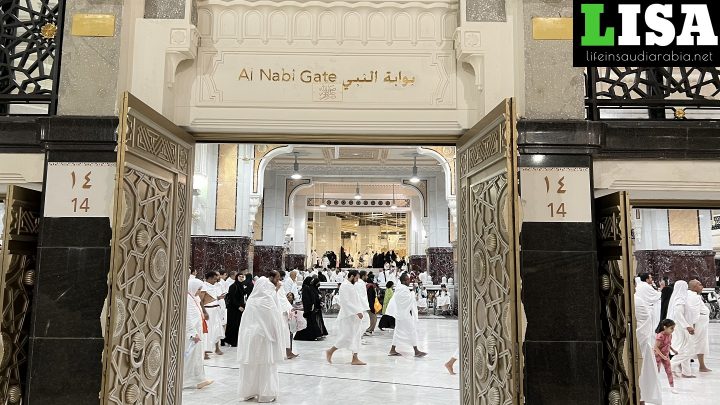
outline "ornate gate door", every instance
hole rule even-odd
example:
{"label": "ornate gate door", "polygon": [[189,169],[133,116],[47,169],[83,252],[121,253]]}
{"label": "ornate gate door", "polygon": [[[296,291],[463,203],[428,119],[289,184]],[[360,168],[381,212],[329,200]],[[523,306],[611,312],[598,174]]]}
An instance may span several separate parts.
{"label": "ornate gate door", "polygon": [[604,383],[609,403],[620,405],[633,405],[639,403],[639,394],[636,388],[638,379],[635,352],[635,330],[633,297],[634,293],[634,272],[632,265],[630,206],[629,199],[626,192],[619,192],[595,199],[596,217],[599,239],[598,253],[601,294],[603,352],[604,376]]}
{"label": "ornate gate door", "polygon": [[103,360],[102,404],[116,404],[173,405],[181,402],[183,350],[180,346],[184,328],[188,271],[191,187],[194,142],[191,136],[132,96],[126,93],[120,118],[118,146],[118,178],[115,196],[110,283],[105,334],[106,339]]}
{"label": "ornate gate door", "polygon": [[0,403],[12,405],[21,403],[26,367],[29,321],[30,311],[31,293],[35,277],[35,269],[41,201],[41,192],[10,185],[5,202],[6,211],[4,221],[3,245],[0,258]]}
{"label": "ornate gate door", "polygon": [[457,145],[459,190],[458,197],[458,261],[461,309],[459,315],[460,327],[461,395],[462,405],[517,405],[523,403],[522,396],[518,322],[520,317],[518,240],[517,199],[517,153],[513,100],[506,100],[497,107],[464,135]]}

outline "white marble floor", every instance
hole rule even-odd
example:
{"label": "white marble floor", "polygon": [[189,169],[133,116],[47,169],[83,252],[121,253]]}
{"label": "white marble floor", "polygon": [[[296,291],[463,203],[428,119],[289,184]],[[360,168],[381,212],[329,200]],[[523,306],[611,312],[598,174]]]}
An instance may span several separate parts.
{"label": "white marble floor", "polygon": [[664,371],[660,372],[661,385],[663,388],[663,405],[715,405],[720,403],[720,323],[711,323],[709,328],[710,348],[712,353],[706,357],[706,366],[714,371],[710,373],[698,373],[698,363],[692,363],[693,370],[698,378],[690,379],[674,377],[675,385],[678,394],[672,394]]}
{"label": "white marble floor", "polygon": [[[403,357],[387,357],[392,337],[392,330],[378,331],[373,336],[364,338],[365,343],[361,348],[360,358],[369,364],[365,366],[350,366],[351,354],[345,350],[335,352],[332,366],[325,361],[324,353],[333,343],[334,319],[325,319],[330,335],[324,342],[294,342],[294,352],[301,355],[297,358],[280,364],[281,393],[276,404],[313,405],[377,403],[396,404],[436,404],[451,405],[459,403],[459,377],[450,375],[443,366],[457,348],[458,326],[456,319],[421,319],[419,328],[420,348],[428,352],[428,356],[421,358],[412,357],[412,348],[398,348]],[[214,383],[202,390],[184,390],[182,405],[215,405],[236,404],[237,374],[235,360],[235,349],[225,348],[225,356],[215,356],[206,363],[206,374]]]}
{"label": "white marble floor", "polygon": [[[340,350],[334,355],[334,365],[327,364],[324,358],[324,352],[333,342],[334,319],[325,319],[331,335],[325,342],[295,342],[295,352],[300,354],[299,358],[280,364],[281,394],[276,404],[315,405],[375,403],[396,404],[451,405],[459,403],[459,378],[448,374],[443,367],[444,362],[451,356],[457,345],[457,320],[445,319],[420,319],[420,347],[430,353],[427,357],[419,359],[413,357],[409,348],[400,349],[404,357],[388,357],[387,353],[392,337],[392,330],[387,330],[365,339],[366,343],[361,347],[361,359],[367,362],[368,366],[350,366],[350,352]],[[671,393],[665,375],[661,373],[661,383],[663,387],[663,405],[714,405],[720,402],[720,323],[712,323],[710,327],[711,349],[713,353],[705,360],[713,373],[697,373],[699,378],[691,379],[675,378],[678,394]],[[206,363],[206,374],[215,383],[202,390],[184,390],[182,405],[223,405],[240,403],[235,395],[237,374],[235,362],[235,349],[225,348],[225,356],[215,356]],[[692,365],[697,371],[697,363]]]}

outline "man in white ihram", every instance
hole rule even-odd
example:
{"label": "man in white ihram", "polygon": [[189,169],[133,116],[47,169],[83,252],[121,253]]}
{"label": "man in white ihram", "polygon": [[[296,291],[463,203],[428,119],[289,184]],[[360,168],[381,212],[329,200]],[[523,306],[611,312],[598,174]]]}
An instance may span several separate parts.
{"label": "man in white ihram", "polygon": [[692,337],[695,333],[694,325],[698,320],[699,314],[690,303],[688,299],[688,283],[684,281],[677,281],[674,285],[673,293],[670,299],[668,307],[668,318],[676,322],[676,326],[673,334],[672,347],[679,353],[671,359],[671,363],[673,372],[680,371],[683,378],[695,378],[692,372],[690,360],[696,356],[695,346]]}
{"label": "man in white ihram", "polygon": [[660,318],[661,308],[661,292],[656,290],[653,286],[653,276],[647,273],[641,273],[638,277],[641,281],[636,284],[635,297],[639,297],[649,308],[652,319],[650,321],[654,326],[653,328],[657,326],[661,320]]}
{"label": "man in white ihram", "polygon": [[416,326],[418,319],[418,310],[415,295],[409,290],[409,274],[403,273],[400,277],[400,285],[397,286],[393,295],[388,305],[387,314],[395,318],[396,322],[393,337],[392,346],[390,350],[389,356],[401,356],[396,350],[396,346],[401,345],[405,345],[412,346],[416,357],[424,357],[427,353],[420,351],[417,346],[417,330]]}
{"label": "man in white ihram", "polygon": [[279,386],[278,363],[283,360],[287,331],[287,323],[282,320],[278,299],[277,291],[282,288],[279,273],[271,271],[270,278],[260,277],[255,284],[246,304],[241,321],[238,341],[244,343],[238,346],[239,378],[239,399],[246,401],[257,397],[259,402],[271,402],[276,400],[280,390]]}
{"label": "man in white ihram", "polygon": [[636,277],[636,290],[634,296],[634,300],[636,320],[637,341],[640,355],[642,359],[639,378],[640,397],[641,403],[662,404],[662,396],[654,351],[655,341],[655,329],[657,325],[654,321],[652,310],[653,306],[649,305],[643,300],[640,286],[646,283],[641,280],[641,277]]}
{"label": "man in white ihram", "polygon": [[204,346],[202,341],[203,337],[203,321],[204,315],[199,299],[197,295],[203,287],[204,283],[198,279],[193,277],[188,280],[186,323],[186,332],[184,368],[183,372],[184,380],[184,388],[194,388],[201,389],[213,382],[207,379],[204,372],[203,356]]}
{"label": "man in white ihram", "polygon": [[688,304],[693,307],[693,312],[697,312],[699,315],[698,319],[694,326],[695,332],[691,338],[693,342],[699,365],[699,371],[705,373],[713,371],[707,367],[705,363],[705,356],[709,354],[709,338],[708,334],[709,318],[709,309],[705,304],[701,296],[703,286],[701,282],[697,280],[693,280],[689,283]]}
{"label": "man in white ihram", "polygon": [[[364,309],[363,313],[366,314],[368,313],[370,309],[367,291],[367,284],[365,280],[367,280],[367,271],[363,270],[359,270],[359,278],[355,284],[354,284],[357,290],[360,297],[360,301],[364,304]],[[371,334],[365,331],[370,327],[370,316],[364,316],[361,323],[361,328],[363,336]]]}
{"label": "man in white ihram", "polygon": [[359,277],[358,270],[349,270],[347,279],[341,285],[339,289],[339,300],[340,310],[336,319],[338,337],[335,345],[325,352],[328,363],[332,363],[332,356],[336,350],[343,348],[349,349],[353,354],[351,365],[365,365],[367,364],[359,360],[358,355],[363,328],[362,329],[364,313],[368,306],[367,300],[363,303],[355,285]]}

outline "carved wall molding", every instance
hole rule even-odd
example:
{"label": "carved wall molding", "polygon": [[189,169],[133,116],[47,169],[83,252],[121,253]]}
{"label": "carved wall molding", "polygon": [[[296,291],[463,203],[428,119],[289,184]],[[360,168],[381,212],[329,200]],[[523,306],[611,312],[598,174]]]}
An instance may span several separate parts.
{"label": "carved wall molding", "polygon": [[464,176],[492,163],[497,160],[504,157],[504,149],[505,145],[504,138],[504,126],[500,125],[492,131],[487,134],[468,148],[461,151],[458,158],[459,165],[458,170],[460,176]]}
{"label": "carved wall molding", "polygon": [[428,186],[426,178],[421,180],[417,183],[413,183],[409,180],[403,178],[403,186],[416,190],[419,194],[422,201],[423,206],[423,217],[428,217],[428,211],[429,213],[428,204]]}
{"label": "carved wall molding", "polygon": [[309,179],[295,179],[287,178],[286,181],[285,187],[284,210],[284,214],[286,217],[290,215],[290,211],[291,201],[294,196],[294,194],[302,188],[305,188],[312,185],[312,181]]}
{"label": "carved wall molding", "polygon": [[[306,205],[308,207],[319,207],[324,202],[327,207],[341,207],[346,208],[350,207],[367,208],[377,208],[390,209],[393,203],[392,199],[357,199],[326,197],[325,199],[321,198],[307,198]],[[410,199],[395,199],[394,202],[398,208],[409,208],[411,204]]]}
{"label": "carved wall molding", "polygon": [[340,1],[260,1],[238,0],[229,1],[208,0],[198,2],[199,28],[205,47],[225,41],[241,44],[256,42],[263,44],[281,42],[286,44],[305,43],[312,46],[341,45],[352,42],[364,46],[371,43],[377,46],[390,46],[401,44],[416,46],[426,43],[434,47],[447,43],[451,49],[454,31],[457,25],[458,2],[448,0],[426,1],[360,1],[356,2]]}

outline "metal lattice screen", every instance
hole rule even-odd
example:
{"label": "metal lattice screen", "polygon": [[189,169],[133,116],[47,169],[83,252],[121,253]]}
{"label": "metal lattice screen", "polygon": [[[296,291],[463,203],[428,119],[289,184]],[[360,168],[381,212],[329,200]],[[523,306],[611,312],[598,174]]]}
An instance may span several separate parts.
{"label": "metal lattice screen", "polygon": [[0,0],[0,115],[17,114],[54,114],[56,109],[59,62],[58,58],[62,34],[62,21],[64,0]]}

